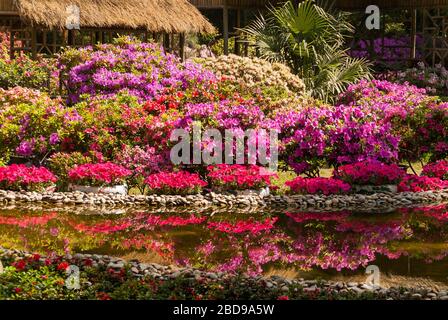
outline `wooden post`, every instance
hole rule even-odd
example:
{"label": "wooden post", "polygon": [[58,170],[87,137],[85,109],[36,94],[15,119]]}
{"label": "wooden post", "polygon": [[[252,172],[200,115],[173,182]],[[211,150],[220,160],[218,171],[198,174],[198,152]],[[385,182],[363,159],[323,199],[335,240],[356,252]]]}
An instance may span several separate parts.
{"label": "wooden post", "polygon": [[223,9],[223,30],[224,50],[224,55],[228,55],[229,53],[229,18],[227,2],[225,0],[225,3]]}
{"label": "wooden post", "polygon": [[68,30],[68,46],[74,46],[75,44],[75,38],[74,31],[72,30]]}
{"label": "wooden post", "polygon": [[185,33],[181,33],[180,35],[179,33],[179,55],[182,61],[186,60],[185,59]]}
{"label": "wooden post", "polygon": [[174,53],[176,50],[175,35],[174,33],[170,35],[170,52]]}
{"label": "wooden post", "polygon": [[[237,33],[235,37],[235,45],[234,52],[236,55],[240,55],[240,49],[241,45],[239,36],[240,36],[239,30],[237,30],[236,33]],[[241,28],[241,10],[239,7],[237,10],[237,17],[236,26],[237,28]]]}
{"label": "wooden post", "polygon": [[11,30],[10,35],[10,56],[11,60],[15,58],[15,53],[14,49],[15,45],[13,44],[15,43],[14,39],[14,35],[15,35],[13,30]]}
{"label": "wooden post", "polygon": [[169,52],[170,41],[170,37],[169,34],[164,33],[163,36],[163,46],[166,52]]}
{"label": "wooden post", "polygon": [[411,52],[411,60],[415,60],[416,58],[417,37],[417,10],[418,9],[414,8],[412,10],[412,28],[411,41],[412,45]]}
{"label": "wooden post", "polygon": [[32,58],[35,59],[37,58],[37,31],[35,27],[32,27],[31,32],[31,50]]}

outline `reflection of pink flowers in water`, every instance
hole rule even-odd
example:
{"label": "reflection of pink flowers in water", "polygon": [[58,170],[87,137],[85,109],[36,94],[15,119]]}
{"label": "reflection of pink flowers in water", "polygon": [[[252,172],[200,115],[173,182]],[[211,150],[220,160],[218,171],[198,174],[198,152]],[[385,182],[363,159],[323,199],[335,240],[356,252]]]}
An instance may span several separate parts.
{"label": "reflection of pink flowers in water", "polygon": [[50,234],[55,237],[58,236],[59,232],[59,229],[57,228],[50,228]]}
{"label": "reflection of pink flowers in water", "polygon": [[249,275],[257,275],[262,273],[262,266],[270,262],[276,261],[280,260],[282,256],[282,252],[281,248],[277,245],[272,243],[265,243],[261,247],[249,248],[248,253],[249,259],[255,268],[250,269]]}
{"label": "reflection of pink flowers in water", "polygon": [[217,268],[218,271],[225,272],[234,272],[240,268],[243,263],[243,258],[241,254],[239,254],[239,255],[232,258],[227,262],[221,265]]}
{"label": "reflection of pink flowers in water", "polygon": [[267,218],[264,222],[252,221],[245,221],[243,220],[233,224],[226,222],[208,222],[208,228],[227,233],[241,233],[248,232],[252,234],[257,234],[263,231],[267,231],[273,229],[275,223],[276,223],[279,218],[276,217],[272,218]]}
{"label": "reflection of pink flowers in water", "polygon": [[199,217],[195,215],[190,215],[190,216],[186,218],[174,216],[166,217],[164,218],[160,216],[152,215],[147,218],[146,223],[152,226],[183,226],[191,224],[200,224],[204,222],[207,218],[205,217]]}
{"label": "reflection of pink flowers in water", "polygon": [[[223,216],[178,215],[139,213],[112,219],[106,219],[89,223],[83,220],[74,220],[55,213],[34,217],[24,214],[18,218],[0,215],[0,225],[14,225],[36,229],[40,239],[50,235],[62,241],[62,245],[53,238],[49,238],[61,250],[70,251],[70,243],[74,247],[84,243],[85,239],[96,247],[85,247],[89,250],[104,245],[120,250],[155,252],[161,257],[179,265],[196,267],[208,270],[259,275],[269,267],[283,267],[307,270],[315,268],[340,270],[355,270],[374,261],[379,254],[391,259],[396,259],[409,254],[405,249],[396,249],[394,245],[412,237],[420,242],[442,241],[447,237],[448,206],[445,204],[414,209],[398,210],[398,214],[384,220],[361,219],[345,211],[324,213],[312,212],[299,212],[287,213],[281,217],[283,224],[277,223],[278,218],[244,217],[239,221]],[[448,252],[443,250],[427,250],[421,249],[419,258],[428,262],[445,258]],[[21,242],[32,247],[36,246],[26,232],[20,232],[23,236]],[[421,222],[430,228],[414,228],[416,222]],[[75,238],[64,237],[74,232]]]}
{"label": "reflection of pink flowers in water", "polygon": [[141,234],[131,238],[124,239],[120,244],[121,247],[125,249],[140,249],[144,248],[150,251],[154,251],[164,258],[170,259],[174,256],[175,248],[173,242],[169,242],[162,240],[154,239],[153,237]]}
{"label": "reflection of pink flowers in water", "polygon": [[58,217],[56,213],[51,213],[42,216],[34,217],[22,217],[18,218],[14,217],[6,217],[0,216],[0,225],[15,225],[24,228],[41,225],[42,226],[46,225],[49,221],[54,219]]}
{"label": "reflection of pink flowers in water", "polygon": [[350,216],[350,212],[346,211],[342,211],[338,212],[296,212],[290,213],[292,212],[286,212],[285,214],[293,220],[298,223],[300,223],[311,220],[326,221],[336,221],[343,220]]}
{"label": "reflection of pink flowers in water", "polygon": [[207,256],[208,256],[214,252],[216,248],[216,246],[209,240],[208,242],[203,245],[198,247],[197,250],[203,254]]}
{"label": "reflection of pink flowers in water", "polygon": [[81,224],[72,223],[72,226],[78,231],[84,232],[90,234],[102,233],[107,234],[116,232],[128,229],[132,226],[132,223],[128,222],[122,222],[121,224],[115,223],[112,221],[105,221],[107,222],[100,223],[93,225],[88,225],[80,223]]}

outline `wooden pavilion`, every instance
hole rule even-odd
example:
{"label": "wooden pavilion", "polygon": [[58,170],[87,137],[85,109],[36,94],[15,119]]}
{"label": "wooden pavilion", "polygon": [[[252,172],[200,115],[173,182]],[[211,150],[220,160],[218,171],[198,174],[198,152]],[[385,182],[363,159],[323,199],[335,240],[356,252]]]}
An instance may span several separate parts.
{"label": "wooden pavilion", "polygon": [[[0,0],[0,30],[10,34],[10,50],[13,57],[17,51],[28,52],[35,56],[39,54],[46,54],[51,55],[57,52],[64,46],[83,46],[91,44],[109,42],[118,34],[132,33],[141,36],[145,40],[149,38],[163,38],[164,46],[169,50],[179,49],[182,57],[186,33],[211,33],[216,30],[200,12],[200,11],[186,0]],[[70,13],[67,8],[74,5],[79,8],[80,28],[69,30],[66,23]]]}
{"label": "wooden pavilion", "polygon": [[[417,50],[424,52],[424,56],[418,58],[426,60],[429,64],[442,63],[448,64],[448,0],[328,0],[337,9],[363,14],[369,5],[377,5],[380,9],[383,17],[394,11],[403,16],[409,38],[408,45],[409,59],[415,59]],[[236,29],[248,23],[253,15],[271,5],[280,4],[286,0],[188,0],[193,4],[217,26],[223,35],[224,41],[224,52],[229,53],[229,38],[235,35]],[[360,33],[370,33],[363,29],[362,20],[356,29]],[[424,39],[424,44],[417,48],[417,37]],[[236,41],[234,52],[239,54],[239,46]],[[381,32],[371,32],[371,36],[381,36]],[[302,0],[294,0],[298,2]]]}

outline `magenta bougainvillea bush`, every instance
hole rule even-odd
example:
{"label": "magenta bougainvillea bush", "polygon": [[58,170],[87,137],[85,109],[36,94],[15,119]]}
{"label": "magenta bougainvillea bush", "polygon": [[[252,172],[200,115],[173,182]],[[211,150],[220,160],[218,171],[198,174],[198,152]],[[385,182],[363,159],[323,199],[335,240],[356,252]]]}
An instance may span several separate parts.
{"label": "magenta bougainvillea bush", "polygon": [[275,174],[262,167],[254,165],[231,165],[222,164],[214,166],[208,166],[208,178],[212,186],[222,191],[252,189],[259,189],[267,187],[271,185],[271,179],[276,176]]}
{"label": "magenta bougainvillea bush", "polygon": [[437,178],[433,178],[425,176],[408,175],[398,184],[398,190],[401,192],[420,192],[434,190],[448,189],[448,182]]}
{"label": "magenta bougainvillea bush", "polygon": [[430,177],[433,177],[438,178],[444,180],[448,180],[448,160],[441,160],[434,163],[430,163],[424,166],[422,171],[422,175]]}
{"label": "magenta bougainvillea bush", "polygon": [[197,194],[208,184],[202,180],[198,174],[190,173],[186,171],[179,171],[177,172],[163,172],[149,175],[145,180],[145,184],[148,188],[150,193],[183,195],[190,194]]}
{"label": "magenta bougainvillea bush", "polygon": [[7,190],[19,191],[23,190],[28,191],[44,191],[56,183],[57,179],[49,170],[43,167],[38,167],[12,164],[12,165],[4,167],[0,167],[0,189]]}
{"label": "magenta bougainvillea bush", "polygon": [[[334,166],[346,163],[352,163],[372,158],[384,161],[397,161],[398,154],[399,137],[393,133],[391,123],[383,123],[378,115],[374,113],[368,108],[342,105],[329,107],[312,107],[287,114],[279,114],[276,126],[286,134],[281,141],[285,146],[284,157],[290,166],[299,174],[305,173],[311,176],[315,176],[320,168],[325,164]],[[285,128],[285,122],[293,124],[291,128]]]}
{"label": "magenta bougainvillea bush", "polygon": [[131,171],[119,165],[112,163],[98,163],[96,164],[87,164],[79,165],[69,171],[68,176],[69,181],[74,184],[78,185],[93,186],[107,186],[120,185],[126,182],[126,180],[132,173]]}
{"label": "magenta bougainvillea bush", "polygon": [[342,180],[351,185],[376,185],[374,186],[393,184],[397,184],[402,180],[406,173],[405,171],[395,164],[385,164],[374,160],[370,160],[353,164],[345,165],[337,168],[334,173],[335,177]]}
{"label": "magenta bougainvillea bush", "polygon": [[371,81],[363,81],[351,86],[340,98],[339,104],[362,108],[377,116],[376,121],[380,124],[390,124],[391,134],[397,138],[397,150],[399,160],[415,161],[430,156],[433,160],[444,159],[448,154],[448,104],[439,102],[436,98],[427,96],[425,89],[420,89],[413,85],[392,83],[387,81],[375,80]]}
{"label": "magenta bougainvillea bush", "polygon": [[325,194],[323,195],[340,194],[349,193],[351,189],[350,185],[341,180],[332,178],[306,178],[298,177],[293,180],[285,182],[285,185],[289,187],[291,193],[298,194]]}

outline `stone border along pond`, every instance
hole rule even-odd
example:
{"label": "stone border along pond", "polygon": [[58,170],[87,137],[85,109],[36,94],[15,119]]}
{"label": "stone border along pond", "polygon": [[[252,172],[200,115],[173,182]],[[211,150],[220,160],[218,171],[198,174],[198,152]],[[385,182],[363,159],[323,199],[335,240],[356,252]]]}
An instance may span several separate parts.
{"label": "stone border along pond", "polygon": [[[322,292],[342,297],[352,298],[355,297],[362,298],[364,297],[387,300],[448,300],[448,292],[422,287],[409,288],[407,287],[394,287],[386,288],[379,286],[374,286],[363,283],[319,280],[306,280],[302,278],[292,280],[277,276],[263,277],[264,276],[251,277],[243,274],[241,282],[241,286],[261,286],[271,290],[279,290],[287,296],[293,289],[296,293],[299,287],[303,293],[303,298],[312,297],[317,293]],[[181,277],[194,281],[202,282],[205,279],[212,282],[218,282],[221,280],[237,276],[222,272],[208,272],[193,268],[179,268],[175,266],[165,266],[154,263],[141,263],[137,260],[131,260],[128,262],[124,260],[104,255],[90,254],[75,254],[65,256],[62,258],[70,264],[75,265],[83,269],[85,265],[84,261],[90,260],[92,267],[97,268],[101,266],[118,271],[126,267],[130,270],[133,276],[141,278],[147,276],[162,280],[172,280]],[[0,257],[9,258],[16,260],[32,257],[33,254],[17,250],[13,250],[0,247]],[[46,257],[41,255],[39,261],[44,264]]]}
{"label": "stone border along pond", "polygon": [[182,196],[178,195],[124,195],[83,193],[79,192],[60,192],[48,193],[4,191],[0,189],[0,204],[7,205],[22,203],[33,203],[57,205],[78,205],[126,207],[187,207],[208,208],[212,207],[231,208],[239,208],[280,209],[292,208],[304,210],[357,210],[361,211],[372,210],[387,210],[391,208],[410,207],[423,204],[434,204],[448,202],[448,189],[436,191],[430,191],[415,193],[410,192],[396,193],[359,194],[339,195],[271,195],[266,197],[254,196],[238,196],[230,194],[217,194],[212,192],[204,194]]}

